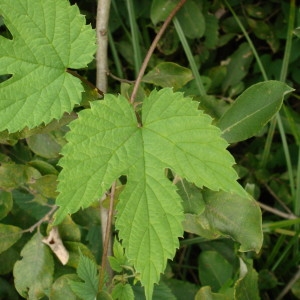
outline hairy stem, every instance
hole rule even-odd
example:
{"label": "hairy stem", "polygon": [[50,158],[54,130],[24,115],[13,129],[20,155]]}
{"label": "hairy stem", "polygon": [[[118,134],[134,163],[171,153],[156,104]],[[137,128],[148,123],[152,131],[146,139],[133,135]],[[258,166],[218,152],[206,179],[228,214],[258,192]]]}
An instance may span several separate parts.
{"label": "hairy stem", "polygon": [[187,0],[181,0],[177,5],[171,12],[167,18],[158,32],[149,49],[143,62],[136,80],[134,86],[131,96],[130,101],[131,104],[133,104],[136,97],[137,92],[143,76],[144,74],[150,59],[157,45],[157,44],[161,38],[167,27],[175,15],[180,9],[184,4]]}

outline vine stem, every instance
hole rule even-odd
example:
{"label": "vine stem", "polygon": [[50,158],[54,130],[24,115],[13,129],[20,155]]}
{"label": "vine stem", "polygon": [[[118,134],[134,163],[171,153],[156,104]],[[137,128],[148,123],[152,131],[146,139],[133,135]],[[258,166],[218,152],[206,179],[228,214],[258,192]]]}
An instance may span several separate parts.
{"label": "vine stem", "polygon": [[[108,45],[108,26],[109,16],[110,12],[111,0],[98,0],[97,8],[96,23],[97,46],[96,61],[96,84],[97,88],[103,92],[104,95],[107,91],[107,81],[108,59],[107,51]],[[105,195],[99,200],[100,204],[100,214],[102,233],[103,248],[102,261],[102,266],[100,270],[99,281],[99,290],[101,290],[103,286],[104,282],[104,275],[105,271],[106,271],[111,280],[113,276],[113,271],[107,263],[107,256],[112,255],[111,236],[110,237],[111,232],[113,208],[111,205],[109,210],[103,207],[102,202],[105,197]],[[114,194],[113,188],[112,186],[112,194]]]}
{"label": "vine stem", "polygon": [[22,233],[30,232],[31,233],[43,223],[45,222],[49,222],[53,214],[58,207],[57,206],[53,206],[46,214],[44,217],[43,217],[37,222],[27,229],[23,230],[22,229]]}
{"label": "vine stem", "polygon": [[133,104],[136,97],[137,92],[143,76],[144,74],[150,59],[158,43],[172,19],[185,3],[188,0],[181,0],[171,12],[167,18],[158,32],[151,45],[149,49],[143,62],[136,80],[133,89],[130,100],[130,103]]}
{"label": "vine stem", "polygon": [[97,10],[96,25],[97,45],[96,62],[97,60],[96,80],[96,84],[97,88],[105,93],[107,92],[107,77],[108,61],[107,57],[108,39],[108,24],[111,0],[98,0]]}
{"label": "vine stem", "polygon": [[102,290],[102,288],[104,284],[105,275],[105,271],[107,268],[107,257],[109,252],[110,246],[109,248],[110,243],[111,231],[111,227],[113,214],[114,198],[116,187],[116,180],[112,185],[110,195],[110,201],[108,213],[106,230],[105,235],[103,251],[102,257],[101,268],[99,278],[99,290]]}

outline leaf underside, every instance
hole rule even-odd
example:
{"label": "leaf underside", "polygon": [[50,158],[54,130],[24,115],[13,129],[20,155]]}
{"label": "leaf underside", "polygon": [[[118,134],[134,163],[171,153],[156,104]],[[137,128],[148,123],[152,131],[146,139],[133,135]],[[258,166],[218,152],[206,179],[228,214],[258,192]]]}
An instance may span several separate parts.
{"label": "leaf underside", "polygon": [[220,130],[211,124],[211,118],[198,109],[198,103],[183,97],[183,93],[174,93],[169,87],[158,91],[154,91],[144,100],[142,110],[142,126],[139,126],[133,108],[123,96],[106,95],[104,101],[92,102],[90,110],[85,110],[79,113],[79,118],[70,124],[71,131],[67,135],[68,144],[63,148],[60,164],[63,168],[59,176],[58,189],[60,193],[56,202],[60,207],[56,215],[55,223],[60,223],[68,213],[74,213],[82,207],[87,207],[109,189],[113,181],[122,175],[127,175],[127,183],[118,203],[116,225],[128,258],[132,260],[137,272],[141,272],[141,281],[144,286],[147,298],[151,298],[154,283],[159,281],[160,273],[164,271],[167,259],[172,259],[179,244],[178,238],[183,232],[182,223],[184,216],[180,198],[176,191],[176,187],[165,176],[166,169],[170,169],[180,176],[200,187],[205,186],[213,190],[223,190],[245,195],[244,190],[236,183],[237,176],[232,167],[234,160],[226,150],[227,144],[220,136]]}
{"label": "leaf underside", "polygon": [[37,1],[25,0],[0,0],[0,13],[3,17],[6,25],[12,35],[12,40],[0,36],[0,75],[13,75],[10,79],[0,83],[0,130],[8,129],[11,133],[20,130],[27,126],[31,128],[44,123],[49,123],[53,118],[58,119],[66,112],[71,112],[75,104],[80,103],[83,89],[79,79],[66,72],[67,68],[77,69],[85,67],[92,59],[96,48],[95,43],[95,34],[91,27],[86,25],[84,16],[80,15],[78,7],[69,5],[68,1],[54,0]]}

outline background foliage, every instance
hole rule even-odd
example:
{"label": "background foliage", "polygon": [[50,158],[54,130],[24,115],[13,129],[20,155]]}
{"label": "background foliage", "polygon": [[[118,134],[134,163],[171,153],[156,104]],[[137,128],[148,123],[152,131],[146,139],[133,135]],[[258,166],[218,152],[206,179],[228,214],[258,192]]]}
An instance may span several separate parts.
{"label": "background foliage", "polygon": [[[236,169],[242,186],[257,200],[263,211],[264,242],[260,251],[261,240],[258,211],[253,202],[230,196],[225,192],[214,193],[209,190],[199,188],[169,171],[168,178],[174,182],[183,201],[185,220],[183,224],[185,232],[174,260],[168,262],[160,283],[154,290],[152,299],[277,299],[283,296],[299,300],[299,218],[300,208],[299,123],[300,43],[297,28],[300,22],[300,13],[294,2],[272,1],[264,2],[252,1],[229,1],[229,6],[221,1],[198,1],[188,0],[169,27],[151,58],[143,86],[139,89],[136,102],[143,102],[152,89],[170,87],[200,102],[200,108],[213,118],[213,123],[220,127],[224,138],[231,144],[229,150],[237,162]],[[69,73],[80,67],[79,75],[91,82],[95,82],[95,60],[88,64],[94,51],[93,36],[75,7],[69,8],[66,1],[55,1],[63,6],[61,18],[69,20],[69,27],[64,29],[63,21],[57,25],[58,44],[66,57],[59,58],[53,48],[54,59],[33,53],[26,45],[37,41],[22,41],[22,35],[13,35],[36,26],[26,27],[22,19],[18,19],[16,11],[3,5],[12,1],[1,2],[0,13],[11,13],[4,21],[0,16],[0,47],[2,57],[14,50],[17,59],[15,65],[0,57],[1,81],[1,109],[7,109],[12,89],[16,95],[10,114],[17,113],[25,96],[41,99],[34,93],[41,93],[43,99],[56,99],[59,105],[41,111],[34,105],[26,108],[25,113],[9,119],[7,112],[1,114],[1,131],[0,174],[0,299],[19,299],[23,296],[32,299],[93,299],[97,293],[95,286],[98,279],[96,264],[100,265],[102,252],[101,228],[98,202],[66,218],[59,225],[60,235],[70,255],[67,265],[63,266],[42,241],[51,228],[47,223],[52,214],[57,192],[57,176],[62,172],[59,164],[61,149],[66,143],[67,124],[77,118],[77,113],[90,106],[89,101],[97,100],[98,94],[84,82],[83,99],[80,103],[81,84],[79,80]],[[136,78],[144,57],[156,33],[177,1],[158,1],[112,0],[109,30],[109,92],[128,98],[132,90],[132,81]],[[121,244],[116,240],[113,247],[114,256],[110,258],[111,267],[117,274],[107,290],[102,291],[101,297],[117,299],[144,299],[144,290],[136,281],[140,278],[127,258]],[[241,133],[250,132],[236,139],[226,134],[227,125],[243,119],[239,104],[246,115],[253,113],[257,118],[248,123]],[[95,28],[96,2],[91,1],[75,1],[89,23]],[[245,106],[247,94],[255,83],[257,104],[271,100],[262,119],[256,105]],[[60,34],[71,31],[75,36],[82,30],[85,48],[80,48],[72,39],[60,41]],[[292,91],[285,84],[272,81],[261,83],[268,79],[285,81],[296,90],[285,99],[283,108],[269,124],[265,124],[282,104],[283,95]],[[18,75],[18,71],[28,70],[28,66],[18,64],[18,60],[27,60],[33,65],[33,59],[38,59],[39,70],[32,68],[27,76]],[[53,94],[57,89],[47,89],[48,83],[58,78],[61,86],[59,95]],[[117,183],[116,202],[127,181],[122,175]],[[48,9],[46,18],[51,20],[54,12]],[[22,80],[7,81],[13,74]],[[37,109],[38,119],[33,119],[31,112]],[[48,124],[33,128],[37,122]],[[273,95],[264,99],[269,89]],[[242,127],[236,125],[237,135]],[[230,8],[240,21],[240,26]],[[79,294],[82,289],[88,293]]]}

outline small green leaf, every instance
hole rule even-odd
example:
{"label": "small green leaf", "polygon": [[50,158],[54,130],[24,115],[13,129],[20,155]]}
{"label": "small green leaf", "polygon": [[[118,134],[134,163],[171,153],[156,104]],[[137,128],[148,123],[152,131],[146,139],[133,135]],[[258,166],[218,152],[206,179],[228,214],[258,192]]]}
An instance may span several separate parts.
{"label": "small green leaf", "polygon": [[80,258],[80,253],[86,257],[88,257],[91,259],[93,259],[93,255],[88,247],[82,243],[78,242],[66,241],[64,241],[64,244],[69,253],[69,259],[66,265],[75,268],[77,268],[79,264]]}
{"label": "small green leaf", "polygon": [[174,9],[177,3],[176,4],[176,0],[153,0],[151,6],[150,17],[153,24],[155,25],[159,22],[164,21],[168,16],[172,10],[173,9]]}
{"label": "small green leaf", "polygon": [[240,257],[240,277],[237,281],[234,287],[235,289],[235,298],[233,299],[243,300],[247,300],[249,299],[254,300],[258,300],[260,299],[258,287],[258,275],[252,265],[253,264],[251,260],[243,261]]}
{"label": "small green leaf", "polygon": [[40,195],[34,196],[28,193],[22,193],[22,192],[18,190],[14,190],[13,193],[14,204],[19,208],[27,215],[29,215],[39,221],[42,218],[50,211],[49,204],[47,203],[47,199],[46,199]]}
{"label": "small green leaf", "polygon": [[203,17],[205,17],[205,43],[206,47],[211,48],[215,48],[217,45],[219,33],[219,28],[218,19],[215,15],[211,14],[207,14]]}
{"label": "small green leaf", "polygon": [[70,288],[69,281],[80,281],[79,277],[75,274],[67,274],[61,276],[55,280],[55,281],[52,285],[50,290],[49,299],[62,300],[78,300],[81,299],[77,297]]}
{"label": "small green leaf", "polygon": [[233,272],[233,267],[221,254],[216,251],[204,251],[199,255],[198,262],[198,269],[200,281],[203,286],[208,285],[212,288],[212,291],[216,292],[220,290],[223,286],[229,282],[232,276]]}
{"label": "small green leaf", "polygon": [[39,233],[36,233],[31,239],[24,247],[21,252],[22,259],[16,262],[13,272],[15,280],[15,286],[20,295],[25,298],[34,300],[42,298],[45,294],[45,290],[50,288],[53,280],[54,265],[53,258],[48,247],[42,243],[43,236]]}
{"label": "small green leaf", "polygon": [[108,258],[112,269],[117,272],[121,272],[122,271],[124,266],[127,265],[128,265],[128,261],[126,255],[125,257],[124,249],[121,244],[116,240],[115,239],[113,246],[113,252],[114,256]]}
{"label": "small green leaf", "polygon": [[12,35],[12,40],[0,36],[0,74],[12,74],[12,78],[0,83],[0,130],[8,129],[8,131],[13,132],[20,130],[27,126],[31,128],[43,123],[48,123],[54,118],[58,119],[66,112],[72,111],[74,105],[80,103],[83,90],[79,79],[66,72],[67,68],[75,69],[85,67],[93,59],[93,55],[96,49],[95,42],[95,33],[90,26],[85,25],[85,19],[80,13],[77,6],[70,6],[68,1],[55,0],[51,1],[9,0],[0,0],[0,13],[4,18],[5,24]]}
{"label": "small green leaf", "polygon": [[55,158],[59,157],[59,153],[61,150],[61,146],[57,141],[54,136],[50,133],[46,133],[44,134],[37,134],[33,135],[26,139],[28,145],[31,150],[36,154],[42,157],[47,158]]}
{"label": "small green leaf", "polygon": [[58,227],[60,236],[63,241],[81,242],[81,231],[77,224],[72,220],[70,216],[69,216],[64,219],[64,220]]}
{"label": "small green leaf", "polygon": [[187,213],[186,215],[185,213],[185,219],[183,222],[184,231],[198,235],[204,238],[205,239],[210,240],[215,239],[221,236],[223,234],[216,228],[212,227],[207,219],[204,214],[197,215],[195,214],[191,214]]}
{"label": "small green leaf", "polygon": [[170,62],[164,62],[159,64],[152,70],[143,77],[143,82],[151,83],[158,86],[165,87],[172,87],[177,90],[185,85],[185,84],[193,79],[192,71],[177,64]]}
{"label": "small green leaf", "polygon": [[185,281],[177,279],[172,278],[168,278],[165,282],[170,289],[171,289],[172,293],[175,297],[175,299],[194,299],[195,296],[198,289],[198,286],[195,284],[190,283],[189,281]]}
{"label": "small green leaf", "polygon": [[186,37],[193,39],[197,38],[201,38],[204,34],[205,30],[205,26],[206,26],[204,17],[199,6],[199,5],[198,1],[191,0],[186,2],[177,14],[177,17],[179,21],[183,31]]}
{"label": "small green leaf", "polygon": [[2,190],[0,190],[0,220],[7,216],[7,215],[11,210],[13,206],[13,201],[11,192],[7,192]]}
{"label": "small green leaf", "polygon": [[4,252],[6,250],[19,240],[22,235],[21,230],[22,232],[21,228],[17,227],[12,225],[0,224],[0,241],[1,239],[0,248],[0,253]]}
{"label": "small green leaf", "polygon": [[211,230],[216,230],[226,236],[229,236],[240,243],[240,251],[254,251],[259,252],[262,245],[263,238],[262,234],[261,213],[260,209],[255,200],[251,198],[241,197],[235,194],[220,192],[215,192],[207,191],[203,193],[206,209],[203,215],[202,213],[202,226]]}
{"label": "small green leaf", "polygon": [[277,81],[266,81],[251,86],[238,97],[233,104],[220,119],[217,124],[222,131],[222,136],[230,143],[241,141],[251,137],[259,131],[275,114],[280,108],[285,95],[293,91],[294,90],[284,83]]}
{"label": "small green leaf", "polygon": [[69,284],[73,292],[78,296],[83,299],[88,300],[93,300],[96,298],[98,290],[98,280],[99,280],[97,272],[97,267],[96,263],[89,258],[85,256],[80,253],[80,257],[77,272],[78,276],[85,282],[72,281],[70,279]]}
{"label": "small green leaf", "polygon": [[183,201],[183,206],[185,214],[186,213],[197,214],[202,214],[205,209],[205,204],[203,200],[202,194],[200,189],[198,189],[195,185],[190,183],[185,180],[182,179],[176,184],[178,188],[178,193],[181,197]]}
{"label": "small green leaf", "polygon": [[56,215],[55,223],[60,223],[68,213],[73,213],[99,199],[117,178],[122,175],[127,175],[127,184],[120,196],[117,208],[118,213],[116,223],[117,228],[128,258],[132,261],[137,272],[141,273],[141,281],[145,288],[147,299],[151,298],[154,283],[158,282],[168,259],[173,257],[178,246],[178,237],[182,235],[182,221],[184,217],[180,198],[174,185],[165,177],[165,169],[170,168],[181,177],[193,182],[199,187],[206,186],[210,189],[232,191],[244,196],[248,195],[236,181],[237,175],[232,167],[234,160],[226,149],[227,143],[221,138],[219,129],[211,124],[211,118],[198,109],[198,103],[183,97],[183,93],[173,93],[171,89],[167,88],[159,91],[154,91],[144,100],[142,110],[142,127],[138,124],[134,110],[125,98],[106,94],[104,100],[91,103],[91,110],[80,111],[78,119],[70,124],[71,131],[67,135],[68,142],[62,151],[64,156],[59,163],[64,168],[59,176],[59,195],[56,202],[60,207]]}
{"label": "small green leaf", "polygon": [[[153,296],[152,298],[153,300],[158,299],[176,300],[177,299],[173,294],[170,288],[164,281],[160,281],[159,284],[154,286]],[[148,299],[145,296],[144,288],[140,286],[136,285],[133,285],[132,288],[134,292],[135,299],[142,300]]]}
{"label": "small green leaf", "polygon": [[119,283],[113,288],[112,295],[113,299],[122,300],[134,300],[134,294],[132,289],[130,285],[128,284]]}
{"label": "small green leaf", "polygon": [[1,189],[8,191],[12,190],[27,183],[33,179],[37,179],[41,176],[39,172],[35,169],[31,167],[25,165],[17,164],[13,164],[9,163],[9,164],[4,163],[0,165],[0,185]]}
{"label": "small green leaf", "polygon": [[49,174],[51,175],[46,175],[39,178],[38,178],[31,183],[28,184],[30,188],[33,192],[35,194],[40,194],[45,197],[47,198],[51,198],[55,199],[57,196],[56,188],[57,186],[57,175],[53,175]]}
{"label": "small green leaf", "polygon": [[53,174],[54,175],[58,175],[59,172],[58,171],[54,166],[47,162],[40,160],[36,159],[38,160],[33,160],[28,163],[28,165],[29,165],[36,169],[43,175]]}
{"label": "small green leaf", "polygon": [[225,92],[231,87],[236,85],[241,82],[242,79],[247,75],[249,66],[252,61],[253,57],[253,54],[250,47],[247,43],[242,43],[239,47],[228,59],[227,70],[226,75],[223,81],[222,86],[222,90]]}
{"label": "small green leaf", "polygon": [[233,293],[231,296],[229,296],[219,293],[214,293],[211,291],[211,287],[207,286],[203,287],[198,291],[196,295],[195,300],[230,300],[234,299],[233,297]]}

